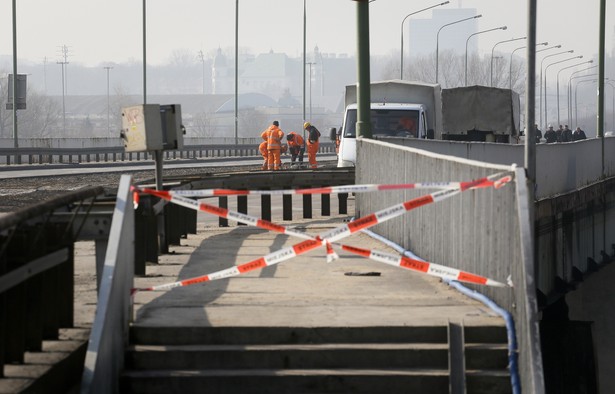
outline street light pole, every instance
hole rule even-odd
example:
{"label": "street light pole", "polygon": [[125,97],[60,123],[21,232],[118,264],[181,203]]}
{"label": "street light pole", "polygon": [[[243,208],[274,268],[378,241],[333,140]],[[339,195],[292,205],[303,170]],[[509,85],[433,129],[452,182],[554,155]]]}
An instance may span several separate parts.
{"label": "street light pole", "polygon": [[[579,81],[575,87],[574,97],[575,103],[575,123],[578,127],[578,121],[577,104],[577,89],[580,84],[586,82],[597,82],[597,79],[593,79],[591,80],[585,80]],[[596,75],[598,74],[593,74]]]}
{"label": "street light pole", "polygon": [[436,57],[436,83],[438,83],[439,57],[439,35],[442,29],[445,27],[465,21],[482,17],[482,13],[478,15],[474,16],[455,21],[444,25],[439,29],[437,34]]}
{"label": "street light pole", "polygon": [[103,67],[106,71],[107,85],[107,118],[108,130],[108,134],[110,134],[110,109],[109,90],[110,85],[109,82],[109,77],[110,69],[114,69],[113,68],[112,66],[107,66]]}
{"label": "street light pole", "polygon": [[[509,87],[512,91],[512,72],[513,56],[516,51],[522,49],[526,48],[526,46],[522,46],[524,47],[519,47],[515,49],[511,52],[509,68]],[[548,42],[541,42],[543,43],[536,44],[536,46],[543,45],[548,45]]]}
{"label": "street light pole", "polygon": [[[543,81],[543,66],[544,60],[548,59],[547,58],[567,53],[574,53],[574,50],[570,50],[568,51],[564,51],[549,55],[546,56],[541,60],[540,75],[540,119],[541,127],[544,126],[542,116],[543,111],[542,110],[543,97],[542,93],[543,91],[542,87]],[[547,122],[546,117],[544,120],[546,125]],[[545,97],[546,95],[546,85],[545,87]],[[549,49],[551,48],[546,48]]]}
{"label": "street light pole", "polygon": [[568,89],[568,99],[569,113],[568,117],[570,121],[573,119],[572,104],[573,97],[572,92],[572,79],[574,79],[583,77],[587,77],[586,75],[584,76],[574,76],[575,74],[595,68],[599,67],[597,65],[595,66],[590,67],[580,70],[576,71],[572,73],[571,74],[569,78]]}
{"label": "street light pole", "polygon": [[468,84],[467,80],[468,62],[468,45],[470,38],[476,35],[492,31],[499,30],[506,30],[508,26],[501,26],[499,27],[490,29],[474,33],[469,36],[466,41],[465,56],[465,86],[469,85]]}
{"label": "street light pole", "polygon": [[205,95],[205,58],[204,54],[202,50],[200,50],[197,56],[198,57],[202,64],[202,94]]}
{"label": "street light pole", "polygon": [[548,115],[548,111],[547,90],[547,71],[549,67],[558,64],[572,60],[577,59],[583,58],[583,55],[579,55],[581,56],[577,56],[569,58],[556,62],[550,64],[545,67],[545,79],[544,83],[545,85],[545,120],[547,119]]}
{"label": "street light pole", "polygon": [[[568,66],[560,69],[557,74],[556,84],[557,92],[557,108],[558,126],[561,122],[560,121],[560,103],[559,96],[560,98],[559,87],[559,76],[560,74],[563,70],[571,68],[576,67],[583,64],[589,64],[593,63],[593,60],[592,60],[584,62],[578,63],[574,65]],[[568,118],[568,122],[571,123],[569,119]]]}
{"label": "street light pole", "polygon": [[518,37],[520,38],[515,38],[498,42],[493,46],[491,54],[490,73],[490,86],[493,87],[493,69],[494,51],[496,46],[503,43],[525,39],[528,37]]}
{"label": "street light pole", "polygon": [[313,65],[317,64],[314,62],[308,62],[305,64],[309,66],[309,116],[309,121],[312,122],[312,65]]}
{"label": "street light pole", "polygon": [[405,16],[401,23],[401,45],[400,50],[401,48],[400,67],[400,79],[403,80],[403,57],[404,59],[403,52],[404,45],[403,42],[403,29],[404,23],[408,17],[409,17],[416,14],[436,7],[445,5],[449,3],[451,1],[447,1],[442,3],[441,3],[416,11]]}

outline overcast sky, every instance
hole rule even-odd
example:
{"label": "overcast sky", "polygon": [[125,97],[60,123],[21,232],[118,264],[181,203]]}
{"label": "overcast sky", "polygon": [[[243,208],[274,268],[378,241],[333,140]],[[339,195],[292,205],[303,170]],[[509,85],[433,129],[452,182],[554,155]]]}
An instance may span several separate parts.
{"label": "overcast sky", "polygon": [[[142,61],[142,0],[18,0],[17,7],[18,58],[41,63],[46,56],[49,62],[60,61],[60,45],[69,46],[69,62],[95,66],[107,62]],[[172,52],[177,49],[208,52],[219,47],[226,49],[235,47],[235,0],[149,0],[147,4],[147,64],[167,63]],[[299,57],[303,47],[303,0],[239,0],[239,46],[255,54],[271,50]],[[547,41],[552,45],[558,44],[588,58],[598,52],[599,1],[559,0],[538,0],[538,42]],[[356,3],[351,0],[307,0],[307,51],[317,45],[323,53],[356,53]],[[475,8],[483,17],[478,20],[479,31],[507,24],[508,30],[476,36],[479,51],[489,54],[495,42],[527,35],[527,0],[452,0],[449,4],[439,8]],[[401,20],[409,13],[437,4],[438,1],[416,0],[376,0],[370,4],[370,45],[372,54],[385,55],[400,51]],[[12,1],[0,0],[0,55],[12,55]],[[615,0],[607,0],[607,24],[606,37],[608,54],[612,52],[615,17]],[[429,18],[432,11],[426,11],[411,18]],[[497,49],[506,52],[506,47],[502,46]]]}

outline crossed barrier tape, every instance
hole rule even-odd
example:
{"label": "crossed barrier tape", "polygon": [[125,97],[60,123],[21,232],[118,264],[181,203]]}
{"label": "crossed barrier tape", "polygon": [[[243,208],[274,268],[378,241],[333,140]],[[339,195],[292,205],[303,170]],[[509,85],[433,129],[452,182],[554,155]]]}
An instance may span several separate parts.
{"label": "crossed barrier tape", "polygon": [[458,189],[465,190],[468,188],[484,188],[494,186],[496,189],[502,186],[511,179],[505,177],[505,181],[491,181],[484,178],[480,180],[468,182],[440,182],[397,184],[387,184],[383,185],[377,184],[348,185],[317,188],[295,189],[269,190],[244,190],[222,189],[180,190],[173,190],[167,192],[173,196],[196,197],[211,197],[241,195],[293,195],[316,194],[349,193],[358,193],[393,190],[414,189]]}
{"label": "crossed barrier tape", "polygon": [[[335,242],[357,232],[387,221],[419,207],[444,200],[467,190],[490,187],[500,188],[512,180],[512,176],[499,173],[469,182],[455,182],[389,185],[355,185],[315,189],[298,189],[290,192],[297,194],[307,194],[308,190],[341,190],[352,190],[356,192],[365,192],[398,188],[439,188],[443,190],[400,203],[342,225],[319,235],[313,236],[261,219],[187,198],[175,192],[133,187],[136,199],[139,191],[191,209],[198,210],[257,227],[305,239],[304,241],[268,254],[258,259],[209,274],[170,283],[144,288],[135,288],[132,292],[165,290],[235,276],[258,269],[274,265],[305,253],[322,246],[326,246],[328,262],[338,257],[333,250],[332,243],[349,252],[378,261],[403,268],[425,273],[429,275],[489,286],[506,287],[503,283],[474,274],[432,263],[420,261],[375,250],[369,250],[343,245],[337,245]],[[215,195],[250,194],[243,191],[224,189],[211,189],[220,193],[229,193]]]}

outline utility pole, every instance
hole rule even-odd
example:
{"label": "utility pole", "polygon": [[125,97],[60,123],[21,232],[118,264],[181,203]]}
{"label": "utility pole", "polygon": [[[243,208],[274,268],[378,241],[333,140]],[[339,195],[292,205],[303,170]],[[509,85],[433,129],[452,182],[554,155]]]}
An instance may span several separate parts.
{"label": "utility pole", "polygon": [[318,63],[312,62],[308,62],[305,64],[309,66],[309,121],[312,122],[312,65],[316,65]]}
{"label": "utility pole", "polygon": [[65,71],[65,67],[68,63],[68,48],[65,44],[61,46],[61,60],[56,63],[61,65],[62,75],[62,98],[63,120],[63,131],[65,137],[66,135],[66,114],[65,97],[67,88],[66,83]]}
{"label": "utility pole", "polygon": [[106,70],[107,84],[107,117],[108,131],[109,135],[111,134],[110,129],[110,109],[109,90],[109,85],[110,87],[109,80],[109,75],[110,69],[114,68],[110,66],[104,66],[106,67],[102,67]]}
{"label": "utility pole", "polygon": [[202,50],[201,49],[198,53],[197,57],[198,57],[202,64],[202,94],[205,95],[205,58],[204,54]]}

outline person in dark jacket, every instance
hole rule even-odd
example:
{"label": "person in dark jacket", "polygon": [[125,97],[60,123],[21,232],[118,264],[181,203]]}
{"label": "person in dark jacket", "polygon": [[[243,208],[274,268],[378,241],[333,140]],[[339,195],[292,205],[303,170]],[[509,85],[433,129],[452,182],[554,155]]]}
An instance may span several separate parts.
{"label": "person in dark jacket", "polygon": [[572,134],[572,141],[576,141],[585,139],[587,138],[585,132],[579,127],[578,126]]}
{"label": "person in dark jacket", "polygon": [[544,137],[546,139],[546,143],[553,143],[557,142],[557,134],[552,125],[549,125],[548,128],[549,129],[545,132]]}
{"label": "person in dark jacket", "polygon": [[565,125],[562,131],[561,138],[561,142],[572,142],[573,140],[572,130],[571,129],[570,130],[568,125]]}
{"label": "person in dark jacket", "polygon": [[535,137],[535,141],[537,144],[541,142],[540,141],[542,137],[542,133],[540,129],[539,129],[537,124],[534,125]]}

